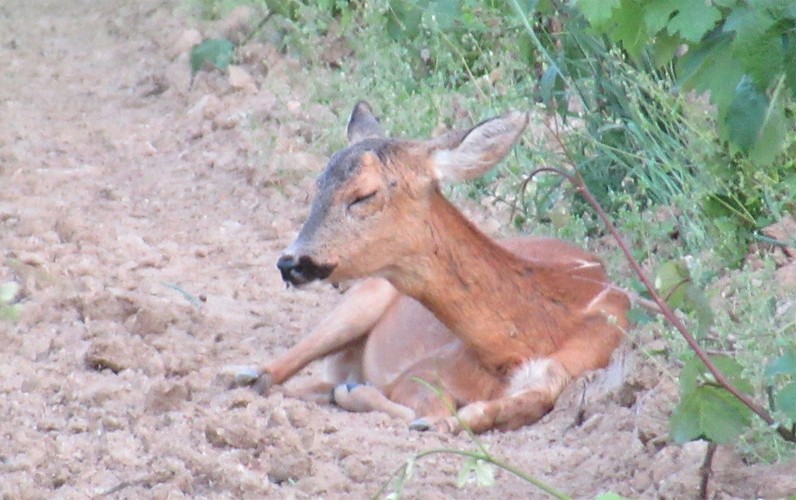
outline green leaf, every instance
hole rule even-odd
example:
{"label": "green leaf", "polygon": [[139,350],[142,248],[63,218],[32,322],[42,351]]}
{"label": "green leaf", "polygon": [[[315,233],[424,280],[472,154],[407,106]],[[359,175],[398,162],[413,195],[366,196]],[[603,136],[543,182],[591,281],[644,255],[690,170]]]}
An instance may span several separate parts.
{"label": "green leaf", "polygon": [[785,76],[782,76],[777,84],[767,107],[759,133],[755,143],[749,154],[750,158],[760,167],[770,166],[782,150],[782,147],[785,140],[786,128],[785,106],[783,102]]}
{"label": "green leaf", "polygon": [[613,11],[620,5],[621,0],[576,0],[576,6],[593,27],[599,28],[608,26],[613,15]]}
{"label": "green leaf", "polygon": [[737,8],[732,11],[723,26],[723,32],[734,32],[734,39],[732,43],[733,56],[739,61],[745,73],[750,76],[758,88],[767,89],[775,77],[783,71],[783,50],[781,33],[773,28],[776,21],[761,8]]}
{"label": "green leaf", "polygon": [[[717,385],[714,377],[698,357],[694,356],[687,361],[680,375],[680,387],[681,401],[676,408],[670,421],[670,429],[672,437],[676,442],[682,443],[697,439],[705,439],[718,443],[730,442],[749,425],[751,418],[751,411],[724,388]],[[732,385],[744,393],[751,394],[753,390],[752,384],[742,376],[743,367],[736,361],[726,356],[710,356],[711,360]]]}
{"label": "green leaf", "polygon": [[777,375],[787,375],[796,376],[796,350],[788,350],[781,356],[773,360],[766,368],[764,372],[764,375],[769,378],[773,378]]}
{"label": "green leaf", "polygon": [[389,2],[389,11],[387,19],[387,34],[395,41],[401,41],[414,39],[419,35],[422,16],[422,12],[414,3],[407,0],[398,0]]}
{"label": "green leaf", "polygon": [[660,67],[670,62],[674,57],[678,49],[682,44],[682,39],[677,36],[673,36],[665,32],[661,32],[656,35],[652,47],[652,55],[655,66]]}
{"label": "green leaf", "polygon": [[413,456],[408,459],[407,460],[405,469],[404,474],[406,480],[410,480],[412,477],[416,460],[416,456]]}
{"label": "green leaf", "polygon": [[442,31],[450,31],[454,26],[456,21],[460,16],[460,0],[437,0],[429,2],[428,9],[429,13],[432,15],[437,27]]}
{"label": "green leaf", "polygon": [[707,334],[714,321],[714,315],[708,299],[704,291],[692,283],[690,283],[686,285],[685,296],[685,309],[695,314],[697,321],[697,332],[702,336]]}
{"label": "green leaf", "polygon": [[19,317],[21,313],[21,304],[14,304],[9,306],[0,304],[0,320],[7,321],[16,321]]}
{"label": "green leaf", "polygon": [[[783,36],[783,63],[785,70],[787,84],[791,91],[791,96],[796,98],[796,34],[792,33],[785,33]],[[793,8],[796,9],[796,3]]]}
{"label": "green leaf", "polygon": [[713,29],[722,16],[720,11],[709,2],[701,0],[681,0],[679,3],[679,8],[676,15],[672,17],[667,26],[668,31],[672,34],[678,33],[686,40],[695,43],[699,42],[703,37],[707,33]]}
{"label": "green leaf", "polygon": [[563,80],[560,75],[561,75],[560,70],[557,65],[550,65],[542,76],[539,82],[540,90],[540,94],[542,101],[547,107],[552,107],[554,103],[553,99],[555,90],[563,90]]}
{"label": "green leaf", "polygon": [[759,90],[748,75],[744,75],[736,89],[726,117],[726,122],[730,140],[741,152],[748,153],[756,143],[766,117],[769,106],[769,98]]}
{"label": "green leaf", "polygon": [[5,283],[0,284],[0,304],[7,304],[13,301],[16,297],[20,288],[16,282],[10,281]]}
{"label": "green leaf", "polygon": [[494,476],[495,468],[493,464],[480,460],[475,462],[474,470],[477,482],[480,486],[487,487],[493,486],[495,481]]}
{"label": "green leaf", "polygon": [[643,307],[634,306],[629,310],[627,315],[628,319],[632,324],[639,325],[645,325],[650,323],[653,319],[646,311]]}
{"label": "green leaf", "polygon": [[664,29],[673,15],[677,12],[679,0],[654,0],[649,2],[644,6],[643,19],[647,29],[647,33],[651,35],[655,34]]}
{"label": "green leaf", "polygon": [[751,421],[751,411],[742,403],[725,390],[714,386],[701,386],[683,397],[673,413],[670,422],[670,432],[673,440],[678,443],[683,443],[699,439],[704,439],[721,444],[731,442],[748,427]]}
{"label": "green leaf", "polygon": [[643,11],[640,5],[632,1],[625,0],[622,4],[621,8],[614,11],[613,19],[615,26],[611,31],[610,35],[613,40],[621,43],[624,48],[630,55],[633,59],[638,59],[647,43],[648,39],[643,21]]}
{"label": "green leaf", "polygon": [[[706,40],[690,50],[677,63],[678,85],[687,90],[693,89],[701,92],[710,91],[710,99],[718,108],[720,121],[726,115],[736,88],[743,75],[743,71],[738,61],[734,58],[731,48],[732,35],[728,33],[716,33],[709,36]],[[726,137],[723,130],[722,135]]]}
{"label": "green leaf", "polygon": [[599,494],[595,498],[595,500],[629,500],[628,498],[613,492],[607,492]]}
{"label": "green leaf", "polygon": [[190,56],[191,71],[193,76],[207,65],[213,66],[222,71],[226,70],[233,60],[235,48],[234,44],[226,39],[208,39],[193,47]]}
{"label": "green leaf", "polygon": [[792,382],[781,388],[776,394],[776,399],[779,410],[786,414],[791,420],[796,421],[796,382]]}
{"label": "green leaf", "polygon": [[472,471],[473,472],[477,458],[473,457],[469,457],[462,466],[457,476],[456,485],[459,489],[463,488],[467,483],[471,476]]}
{"label": "green leaf", "polygon": [[473,475],[478,485],[488,487],[494,485],[494,465],[484,461],[476,457],[469,457],[465,462],[459,472],[456,483],[458,488],[463,488]]}
{"label": "green leaf", "polygon": [[[700,387],[707,385],[715,385],[716,382],[714,377],[698,357],[693,356],[685,364],[680,374],[680,390],[681,396],[684,396]],[[716,367],[729,381],[733,385],[742,392],[749,394],[753,393],[753,387],[751,383],[742,376],[743,367],[737,361],[727,356],[718,355],[709,357]]]}
{"label": "green leaf", "polygon": [[679,260],[670,260],[661,265],[655,278],[654,283],[655,287],[660,295],[674,308],[680,308],[684,303],[686,286],[691,280],[690,274],[685,264]]}

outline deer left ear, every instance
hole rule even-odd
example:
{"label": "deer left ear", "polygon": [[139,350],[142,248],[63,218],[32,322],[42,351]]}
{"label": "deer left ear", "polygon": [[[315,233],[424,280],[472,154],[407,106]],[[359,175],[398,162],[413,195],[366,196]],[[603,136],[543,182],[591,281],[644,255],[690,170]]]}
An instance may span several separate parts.
{"label": "deer left ear", "polygon": [[349,144],[354,144],[363,140],[373,138],[381,138],[386,136],[371,108],[369,104],[365,101],[360,101],[355,106],[351,114],[347,128],[347,136],[349,140]]}
{"label": "deer left ear", "polygon": [[461,140],[454,144],[446,144],[442,147],[435,150],[432,155],[432,163],[433,173],[438,180],[448,183],[472,179],[482,176],[506,156],[525,128],[529,118],[527,113],[521,112],[511,112],[506,115],[488,120],[474,127],[462,136]]}

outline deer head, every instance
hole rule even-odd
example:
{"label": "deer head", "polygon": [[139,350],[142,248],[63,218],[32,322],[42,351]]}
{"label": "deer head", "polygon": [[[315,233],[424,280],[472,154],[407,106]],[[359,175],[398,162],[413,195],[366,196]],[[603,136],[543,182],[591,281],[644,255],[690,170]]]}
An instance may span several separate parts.
{"label": "deer head", "polygon": [[334,154],[317,180],[317,190],[309,216],[296,239],[284,252],[277,264],[284,280],[290,284],[299,285],[315,280],[326,280],[332,283],[369,276],[383,276],[389,278],[391,273],[409,271],[428,250],[424,237],[428,232],[433,197],[441,197],[440,184],[476,178],[484,174],[504,158],[526,126],[528,119],[527,113],[513,112],[484,122],[466,131],[449,133],[427,141],[412,141],[387,138],[368,104],[363,101],[355,106],[346,129],[350,146]]}

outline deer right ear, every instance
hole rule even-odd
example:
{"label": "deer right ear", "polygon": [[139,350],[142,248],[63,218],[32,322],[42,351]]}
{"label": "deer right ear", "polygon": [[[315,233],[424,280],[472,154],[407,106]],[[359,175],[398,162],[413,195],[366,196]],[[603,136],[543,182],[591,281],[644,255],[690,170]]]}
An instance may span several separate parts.
{"label": "deer right ear", "polygon": [[506,156],[525,128],[529,119],[528,114],[523,112],[511,112],[502,116],[483,122],[461,135],[451,134],[443,139],[429,141],[435,150],[432,157],[433,174],[440,181],[450,183],[480,177]]}
{"label": "deer right ear", "polygon": [[350,144],[354,144],[366,139],[386,137],[380,125],[369,104],[364,101],[360,101],[355,106],[351,114],[347,128],[347,136]]}

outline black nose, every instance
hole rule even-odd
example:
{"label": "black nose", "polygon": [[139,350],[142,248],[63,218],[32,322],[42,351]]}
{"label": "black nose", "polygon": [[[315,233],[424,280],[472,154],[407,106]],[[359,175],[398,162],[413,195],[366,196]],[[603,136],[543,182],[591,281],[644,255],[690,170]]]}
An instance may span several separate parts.
{"label": "black nose", "polygon": [[283,280],[289,284],[298,285],[304,284],[316,280],[321,280],[327,278],[334,269],[334,265],[326,265],[318,264],[307,256],[296,257],[291,255],[282,255],[277,262],[277,266],[281,274]]}
{"label": "black nose", "polygon": [[277,262],[277,266],[281,274],[283,280],[287,282],[289,281],[289,278],[293,269],[297,268],[298,264],[298,260],[291,255],[282,255]]}

